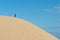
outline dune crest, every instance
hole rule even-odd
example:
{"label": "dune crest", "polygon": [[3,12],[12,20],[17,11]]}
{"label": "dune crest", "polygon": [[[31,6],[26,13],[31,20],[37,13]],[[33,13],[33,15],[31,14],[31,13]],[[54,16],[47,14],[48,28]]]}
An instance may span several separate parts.
{"label": "dune crest", "polygon": [[47,32],[46,32],[40,28],[39,28],[31,23],[28,22],[21,19],[7,16],[0,16],[0,40],[58,40],[58,39]]}

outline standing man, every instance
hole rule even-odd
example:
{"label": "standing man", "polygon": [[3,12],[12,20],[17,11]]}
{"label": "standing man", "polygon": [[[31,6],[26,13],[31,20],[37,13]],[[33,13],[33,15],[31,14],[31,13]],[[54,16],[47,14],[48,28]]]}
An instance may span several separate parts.
{"label": "standing man", "polygon": [[14,17],[16,17],[16,13],[15,12]]}

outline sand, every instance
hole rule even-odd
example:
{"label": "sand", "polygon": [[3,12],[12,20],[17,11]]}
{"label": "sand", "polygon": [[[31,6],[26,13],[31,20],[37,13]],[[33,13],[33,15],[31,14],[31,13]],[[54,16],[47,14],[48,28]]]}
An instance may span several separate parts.
{"label": "sand", "polygon": [[59,39],[53,36],[47,32],[43,30],[40,28],[39,28],[31,23],[18,18],[11,17],[7,16],[0,16],[0,40],[57,40]]}

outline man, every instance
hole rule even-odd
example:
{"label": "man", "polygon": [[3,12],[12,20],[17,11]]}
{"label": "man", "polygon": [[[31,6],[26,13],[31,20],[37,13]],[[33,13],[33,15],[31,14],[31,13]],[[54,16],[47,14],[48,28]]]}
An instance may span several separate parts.
{"label": "man", "polygon": [[15,12],[14,17],[16,17],[16,13]]}

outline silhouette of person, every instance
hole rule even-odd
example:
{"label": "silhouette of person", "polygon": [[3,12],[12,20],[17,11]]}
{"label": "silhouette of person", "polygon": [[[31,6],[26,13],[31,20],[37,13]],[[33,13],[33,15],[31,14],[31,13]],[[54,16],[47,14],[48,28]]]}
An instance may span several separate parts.
{"label": "silhouette of person", "polygon": [[15,12],[14,17],[16,17],[16,13]]}

